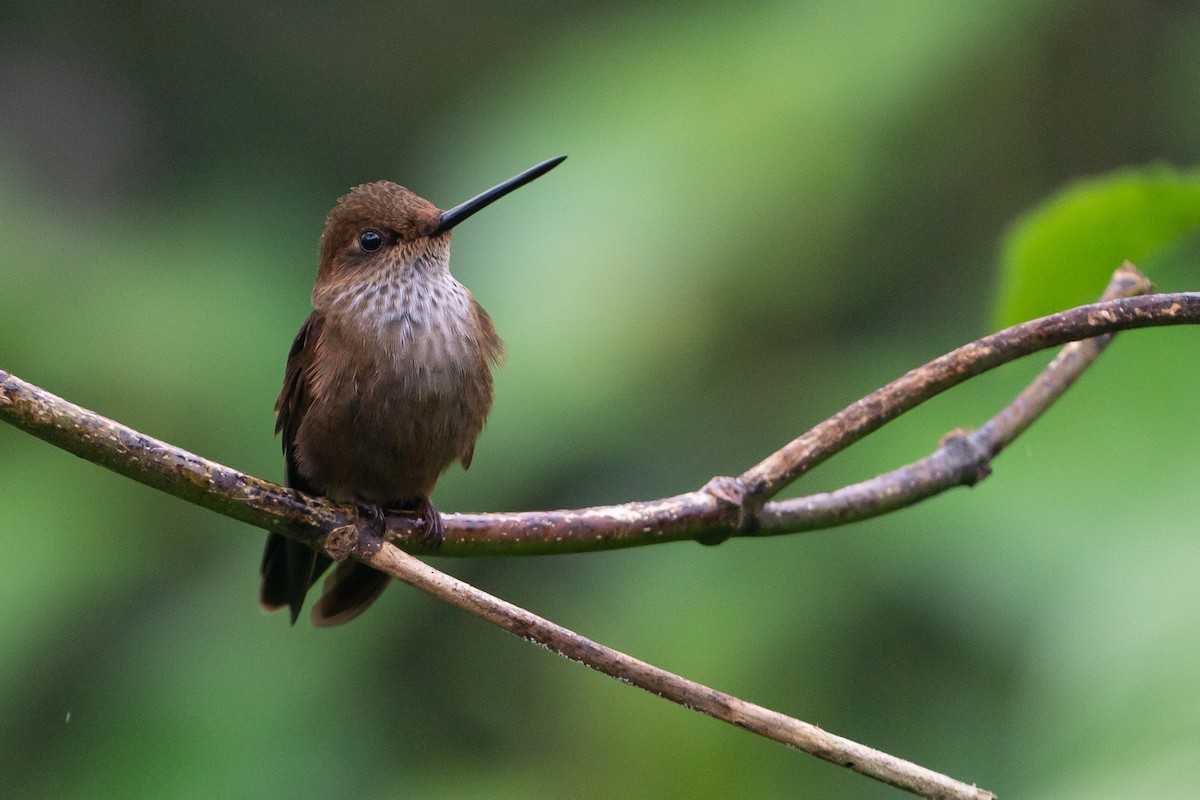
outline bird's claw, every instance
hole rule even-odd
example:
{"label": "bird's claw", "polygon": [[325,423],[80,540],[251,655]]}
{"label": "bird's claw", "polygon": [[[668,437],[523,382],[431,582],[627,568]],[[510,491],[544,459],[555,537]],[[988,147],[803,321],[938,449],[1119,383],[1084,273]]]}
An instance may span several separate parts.
{"label": "bird's claw", "polygon": [[419,537],[422,544],[430,550],[435,550],[439,548],[444,538],[444,528],[441,516],[428,497],[424,497],[416,511],[421,515],[422,521]]}
{"label": "bird's claw", "polygon": [[377,539],[384,539],[387,528],[385,513],[379,505],[364,503],[355,503],[358,513],[357,526],[361,534],[365,534]]}

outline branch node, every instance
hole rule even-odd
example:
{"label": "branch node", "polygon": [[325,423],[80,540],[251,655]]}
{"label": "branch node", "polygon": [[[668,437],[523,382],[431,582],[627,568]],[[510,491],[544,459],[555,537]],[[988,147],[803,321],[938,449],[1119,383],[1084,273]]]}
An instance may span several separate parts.
{"label": "branch node", "polygon": [[762,502],[756,502],[740,479],[727,476],[719,476],[712,479],[699,490],[716,499],[724,517],[734,516],[729,525],[716,527],[708,531],[696,535],[696,541],[707,546],[715,546],[730,538],[735,532],[750,536],[759,526],[758,513],[762,507]]}
{"label": "branch node", "polygon": [[971,487],[992,474],[990,463],[991,453],[977,441],[969,429],[959,428],[946,433],[939,442],[939,448],[958,464],[962,465],[962,485]]}
{"label": "branch node", "polygon": [[322,547],[327,554],[336,561],[342,561],[349,557],[359,544],[360,534],[359,526],[355,524],[351,524],[338,527],[329,532],[322,543]]}

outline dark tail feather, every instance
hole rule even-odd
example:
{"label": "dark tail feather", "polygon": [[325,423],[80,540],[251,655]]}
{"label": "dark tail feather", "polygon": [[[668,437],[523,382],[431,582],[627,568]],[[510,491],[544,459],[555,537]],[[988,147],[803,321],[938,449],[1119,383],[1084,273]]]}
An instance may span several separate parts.
{"label": "dark tail feather", "polygon": [[340,563],[325,583],[321,598],[311,610],[311,622],[316,627],[331,627],[350,621],[369,607],[386,587],[390,579],[387,575],[358,562],[347,560]]}
{"label": "dark tail feather", "polygon": [[273,611],[286,606],[290,607],[291,623],[296,623],[307,592],[332,561],[329,557],[318,553],[305,545],[278,534],[270,533],[266,542],[261,569],[260,606],[266,611]]}

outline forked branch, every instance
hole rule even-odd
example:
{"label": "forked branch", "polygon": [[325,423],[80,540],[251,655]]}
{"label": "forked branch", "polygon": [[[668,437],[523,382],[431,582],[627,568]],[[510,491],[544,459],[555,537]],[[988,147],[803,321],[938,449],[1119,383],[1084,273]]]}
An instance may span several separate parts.
{"label": "forked branch", "polygon": [[[737,478],[716,478],[697,491],[659,500],[569,511],[443,515],[446,533],[441,555],[543,554],[606,549],[689,539],[713,543],[738,535],[773,535],[828,527],[875,516],[916,502],[953,486],[973,484],[989,473],[991,460],[1059,397],[1102,350],[1113,333],[1130,328],[1200,323],[1200,293],[1133,296],[1151,290],[1144,276],[1128,263],[1115,274],[1103,301],[1015,326],[960,348],[910,372],[816,426]],[[589,640],[426,565],[399,549],[420,551],[414,519],[389,517],[388,541],[365,540],[354,523],[354,510],[255,478],[144,435],[63,400],[0,370],[0,418],[64,449],[141,482],[253,525],[291,536],[340,558],[355,557],[398,579],[597,670],[746,729],[924,797],[939,798],[987,798],[991,793],[680,677]],[[978,374],[1027,354],[1074,341],[1001,413],[974,432],[952,431],[933,455],[895,471],[834,492],[772,502],[778,491],[824,460],[931,397]]]}

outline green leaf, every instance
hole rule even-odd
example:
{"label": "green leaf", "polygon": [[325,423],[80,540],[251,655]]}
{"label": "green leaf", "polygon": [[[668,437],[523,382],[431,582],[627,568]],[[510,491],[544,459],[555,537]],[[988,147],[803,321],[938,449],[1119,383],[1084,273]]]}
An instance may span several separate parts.
{"label": "green leaf", "polygon": [[1193,286],[1167,287],[1171,281],[1189,281],[1195,285],[1200,263],[1200,173],[1178,171],[1165,165],[1125,170],[1072,184],[1021,218],[1008,235],[1002,255],[1001,288],[997,303],[1000,324],[1009,325],[1096,300],[1114,270],[1127,260],[1134,262],[1161,288],[1197,288]]}

